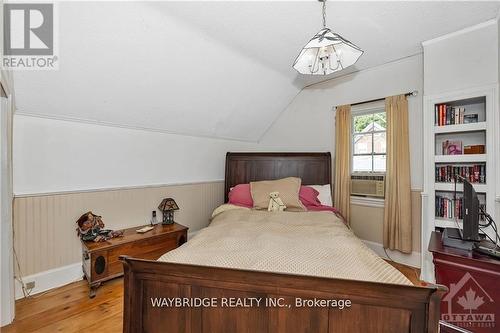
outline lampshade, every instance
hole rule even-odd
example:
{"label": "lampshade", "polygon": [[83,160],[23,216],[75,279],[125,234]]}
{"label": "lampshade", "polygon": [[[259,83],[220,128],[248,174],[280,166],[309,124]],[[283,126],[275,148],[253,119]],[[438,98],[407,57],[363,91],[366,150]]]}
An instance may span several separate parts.
{"label": "lampshade", "polygon": [[303,48],[293,64],[293,68],[302,74],[317,75],[327,75],[344,69],[354,64],[364,52],[355,45],[341,36],[333,32],[328,28],[325,27],[318,32]]}
{"label": "lampshade", "polygon": [[164,198],[158,207],[162,212],[166,211],[170,211],[179,210],[179,208],[174,199],[172,198]]}

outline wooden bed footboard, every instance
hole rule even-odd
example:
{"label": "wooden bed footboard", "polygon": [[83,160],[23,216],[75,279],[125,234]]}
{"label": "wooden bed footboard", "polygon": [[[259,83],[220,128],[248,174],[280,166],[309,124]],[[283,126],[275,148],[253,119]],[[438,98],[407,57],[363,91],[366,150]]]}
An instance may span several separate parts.
{"label": "wooden bed footboard", "polygon": [[373,333],[438,332],[439,312],[439,302],[447,288],[440,286],[418,287],[358,281],[283,274],[168,263],[136,259],[124,256],[120,258],[124,265],[124,332],[253,332],[333,332],[340,333],[369,332]]}

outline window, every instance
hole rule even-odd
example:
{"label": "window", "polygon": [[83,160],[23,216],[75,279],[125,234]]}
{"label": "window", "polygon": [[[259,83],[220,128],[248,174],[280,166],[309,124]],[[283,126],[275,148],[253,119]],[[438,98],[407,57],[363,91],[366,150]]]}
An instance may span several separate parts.
{"label": "window", "polygon": [[362,172],[377,173],[385,173],[386,169],[386,114],[384,108],[378,108],[374,109],[366,110],[362,112],[354,112],[352,119],[353,132],[352,173]]}

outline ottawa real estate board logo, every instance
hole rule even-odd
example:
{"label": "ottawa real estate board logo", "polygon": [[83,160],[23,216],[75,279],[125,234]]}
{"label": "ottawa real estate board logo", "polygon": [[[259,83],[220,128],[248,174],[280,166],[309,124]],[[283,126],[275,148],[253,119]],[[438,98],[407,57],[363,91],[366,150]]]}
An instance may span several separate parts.
{"label": "ottawa real estate board logo", "polygon": [[441,319],[445,321],[466,329],[483,328],[495,328],[495,318],[496,306],[493,299],[490,295],[468,271],[457,283],[451,283],[449,287],[449,291],[442,300],[446,306],[442,306],[442,310]]}
{"label": "ottawa real estate board logo", "polygon": [[1,65],[3,69],[14,70],[58,70],[58,37],[56,33],[58,30],[54,3],[28,3],[14,2],[3,4],[3,33],[2,58]]}

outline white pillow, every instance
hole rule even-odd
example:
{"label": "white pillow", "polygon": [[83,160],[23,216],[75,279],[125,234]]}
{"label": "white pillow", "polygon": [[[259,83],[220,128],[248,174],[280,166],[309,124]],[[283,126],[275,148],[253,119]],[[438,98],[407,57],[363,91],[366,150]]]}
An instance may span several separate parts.
{"label": "white pillow", "polygon": [[333,206],[331,193],[331,189],[330,184],[325,184],[327,185],[306,185],[313,188],[319,192],[318,198],[321,204],[324,205],[329,206]]}

